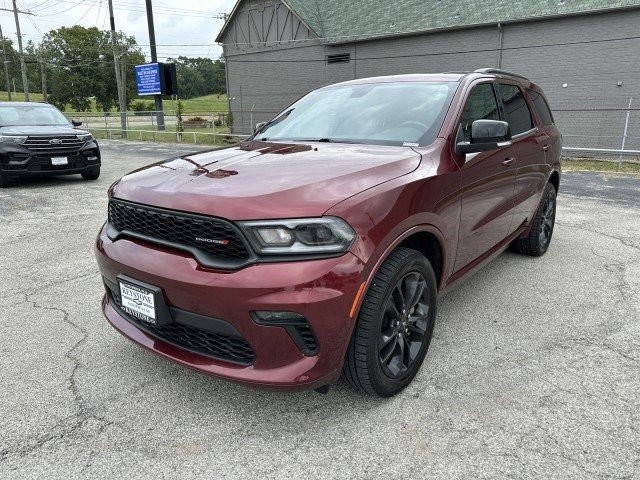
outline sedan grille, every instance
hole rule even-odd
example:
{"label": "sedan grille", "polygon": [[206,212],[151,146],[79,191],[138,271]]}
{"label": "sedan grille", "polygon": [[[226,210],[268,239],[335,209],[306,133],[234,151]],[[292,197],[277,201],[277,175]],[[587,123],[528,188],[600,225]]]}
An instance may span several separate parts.
{"label": "sedan grille", "polygon": [[154,241],[193,252],[202,254],[203,259],[212,261],[219,260],[243,261],[249,259],[250,254],[238,230],[229,222],[222,219],[185,213],[111,199],[109,203],[109,210],[108,214],[109,222],[117,231],[150,241]]}
{"label": "sedan grille", "polygon": [[29,136],[23,145],[26,148],[31,151],[39,153],[53,153],[51,154],[61,153],[67,151],[76,151],[86,143],[74,135],[62,135],[60,136]]}

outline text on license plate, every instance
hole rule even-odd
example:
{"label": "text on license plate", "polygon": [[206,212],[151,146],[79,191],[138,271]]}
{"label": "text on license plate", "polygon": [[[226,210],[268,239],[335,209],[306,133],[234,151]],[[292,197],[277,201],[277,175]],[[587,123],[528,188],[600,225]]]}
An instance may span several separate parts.
{"label": "text on license plate", "polygon": [[129,314],[136,318],[149,323],[156,324],[156,314],[154,293],[148,290],[132,284],[120,282],[121,304],[122,308]]}
{"label": "text on license plate", "polygon": [[51,160],[52,165],[67,165],[68,163],[68,158],[66,157],[52,157]]}

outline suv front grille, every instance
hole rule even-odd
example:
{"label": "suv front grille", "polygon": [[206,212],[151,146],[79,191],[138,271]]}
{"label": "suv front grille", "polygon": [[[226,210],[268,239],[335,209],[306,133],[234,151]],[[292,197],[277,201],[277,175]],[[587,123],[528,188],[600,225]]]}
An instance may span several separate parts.
{"label": "suv front grille", "polygon": [[211,257],[228,261],[243,261],[249,259],[250,255],[237,229],[230,223],[222,219],[190,214],[111,199],[109,203],[108,214],[109,223],[118,231],[151,241],[157,241],[190,251],[204,252],[206,257]]}
{"label": "suv front grille", "polygon": [[67,151],[76,151],[86,142],[80,141],[76,135],[61,135],[59,136],[29,136],[23,145],[25,147],[29,150],[38,153],[50,153],[55,154]]}

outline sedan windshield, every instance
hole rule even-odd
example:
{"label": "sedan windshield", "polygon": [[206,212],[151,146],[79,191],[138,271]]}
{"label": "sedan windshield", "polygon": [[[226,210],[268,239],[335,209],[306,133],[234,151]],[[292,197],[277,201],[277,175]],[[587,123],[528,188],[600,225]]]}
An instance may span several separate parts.
{"label": "sedan windshield", "polygon": [[309,141],[416,146],[428,145],[434,141],[440,129],[458,83],[409,82],[344,85],[324,88],[310,93],[292,105],[256,133],[253,139],[273,141]]}
{"label": "sedan windshield", "polygon": [[11,105],[5,106],[0,106],[0,126],[30,126],[55,125],[68,126],[69,122],[60,111],[52,107],[39,105],[37,106],[15,106]]}

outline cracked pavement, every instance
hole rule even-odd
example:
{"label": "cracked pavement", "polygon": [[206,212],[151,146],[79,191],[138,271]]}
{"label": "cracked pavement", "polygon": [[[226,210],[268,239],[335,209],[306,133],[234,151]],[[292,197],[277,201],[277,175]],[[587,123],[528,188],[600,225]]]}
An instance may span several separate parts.
{"label": "cracked pavement", "polygon": [[189,149],[183,146],[103,141],[103,174],[97,182],[83,182],[79,176],[26,182],[0,192],[0,479],[156,478],[377,478],[386,474],[398,478],[609,478],[640,479],[640,178],[590,173],[566,173],[563,177],[555,232],[549,252],[539,260],[507,252],[441,299],[431,350],[415,382],[402,395],[386,400],[361,397],[340,383],[327,394],[261,392],[194,373],[157,357],[121,337],[102,317],[99,303],[103,290],[92,252],[95,235],[106,216],[106,188],[124,172]]}

